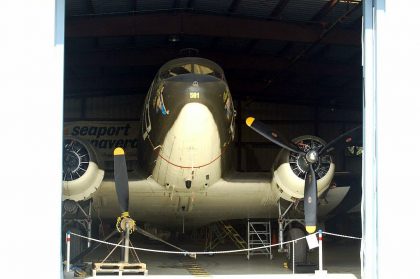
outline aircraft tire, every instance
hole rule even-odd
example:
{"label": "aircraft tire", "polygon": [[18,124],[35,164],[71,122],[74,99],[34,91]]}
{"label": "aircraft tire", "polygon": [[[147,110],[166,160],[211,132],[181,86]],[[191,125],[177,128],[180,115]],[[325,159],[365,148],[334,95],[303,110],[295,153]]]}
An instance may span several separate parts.
{"label": "aircraft tire", "polygon": [[[303,239],[298,241],[294,244],[295,259],[295,263],[306,263],[307,257],[307,248],[306,241],[307,240]],[[287,235],[287,239],[288,241],[300,238],[305,237],[305,234],[303,230],[299,228],[292,228],[288,231]],[[288,252],[288,258],[291,264],[293,261],[293,246],[290,242]]]}

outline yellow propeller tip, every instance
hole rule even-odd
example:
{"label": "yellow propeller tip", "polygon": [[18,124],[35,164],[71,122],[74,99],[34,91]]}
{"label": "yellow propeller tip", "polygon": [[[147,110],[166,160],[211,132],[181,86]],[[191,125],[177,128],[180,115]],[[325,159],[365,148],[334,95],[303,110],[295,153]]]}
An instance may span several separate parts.
{"label": "yellow propeller tip", "polygon": [[306,226],[306,231],[310,234],[314,233],[316,230],[316,226]]}
{"label": "yellow propeller tip", "polygon": [[118,147],[114,149],[114,155],[124,155],[124,151],[123,148],[119,147]]}
{"label": "yellow propeller tip", "polygon": [[256,118],[250,117],[249,116],[246,120],[246,124],[249,126],[251,126],[253,123],[255,119]]}

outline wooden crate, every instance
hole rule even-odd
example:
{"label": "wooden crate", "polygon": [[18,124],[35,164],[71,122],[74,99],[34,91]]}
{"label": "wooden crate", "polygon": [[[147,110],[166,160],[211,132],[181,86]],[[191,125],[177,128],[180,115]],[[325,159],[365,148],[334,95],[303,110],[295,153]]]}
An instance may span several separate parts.
{"label": "wooden crate", "polygon": [[104,274],[111,275],[109,274],[121,276],[126,275],[148,275],[148,271],[146,268],[146,264],[144,263],[126,263],[121,262],[117,263],[94,263],[92,271],[92,275],[95,277],[97,275]]}

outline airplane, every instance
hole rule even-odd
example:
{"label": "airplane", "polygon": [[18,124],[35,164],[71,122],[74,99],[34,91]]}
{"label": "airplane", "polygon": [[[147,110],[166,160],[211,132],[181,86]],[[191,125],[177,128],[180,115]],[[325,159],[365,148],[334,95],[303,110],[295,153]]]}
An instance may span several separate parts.
{"label": "airplane", "polygon": [[[328,143],[316,136],[304,135],[290,141],[283,139],[281,135],[253,117],[247,117],[246,124],[252,129],[282,148],[273,164],[273,171],[269,173],[243,173],[233,171],[233,142],[235,135],[235,110],[231,94],[222,68],[211,60],[197,57],[185,57],[172,60],[163,65],[156,74],[145,99],[139,134],[138,155],[138,167],[127,179],[128,187],[121,190],[112,177],[107,178],[93,147],[88,143],[73,137],[65,137],[63,161],[63,202],[92,199],[94,208],[100,213],[102,218],[113,218],[122,212],[121,218],[131,217],[136,220],[168,228],[185,229],[201,226],[221,220],[265,218],[276,219],[286,211],[291,218],[305,218],[303,224],[307,233],[314,233],[318,224],[317,216],[325,216],[343,200],[349,187],[330,187],[335,173],[335,163],[331,152],[335,146],[344,143],[361,130],[359,125]],[[126,166],[115,173],[115,180],[122,175],[118,172],[126,172]],[[327,196],[328,203],[317,202]],[[296,225],[301,231],[298,235],[304,235],[302,226]],[[125,151],[117,151],[120,156]]]}

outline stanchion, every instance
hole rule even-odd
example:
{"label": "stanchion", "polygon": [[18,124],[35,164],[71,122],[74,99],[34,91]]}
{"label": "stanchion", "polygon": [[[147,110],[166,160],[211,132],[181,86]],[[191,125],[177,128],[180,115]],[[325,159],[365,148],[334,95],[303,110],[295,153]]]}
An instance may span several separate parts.
{"label": "stanchion", "polygon": [[323,241],[322,230],[319,230],[319,234],[318,238],[319,242],[319,270],[322,271],[323,269]]}
{"label": "stanchion", "polygon": [[292,241],[292,266],[293,274],[295,274],[295,241],[296,240]]}
{"label": "stanchion", "polygon": [[315,274],[319,277],[323,277],[327,275],[327,271],[325,270],[323,270],[323,241],[322,230],[319,230],[318,233],[319,251],[319,269],[317,270],[315,270]]}
{"label": "stanchion", "polygon": [[67,252],[66,259],[67,257],[66,266],[66,272],[70,272],[70,247],[71,243],[70,242],[71,240],[70,231],[67,231],[66,236]]}

